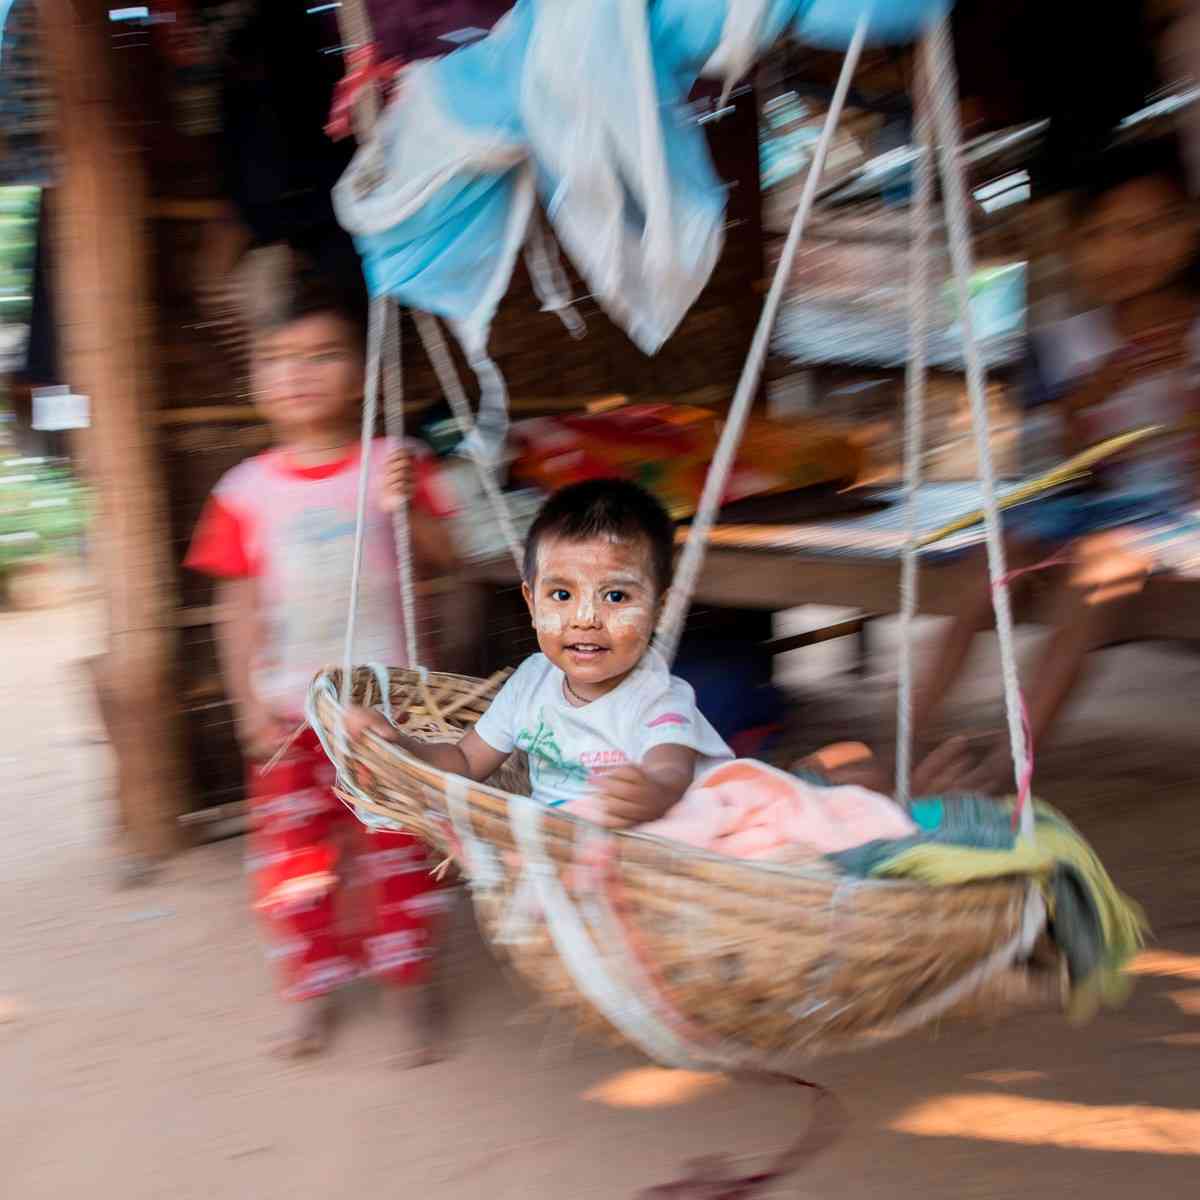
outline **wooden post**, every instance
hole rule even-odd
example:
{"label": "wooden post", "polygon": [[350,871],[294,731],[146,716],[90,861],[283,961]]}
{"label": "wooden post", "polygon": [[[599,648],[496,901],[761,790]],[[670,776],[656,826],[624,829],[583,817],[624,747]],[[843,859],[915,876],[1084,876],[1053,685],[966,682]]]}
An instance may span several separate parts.
{"label": "wooden post", "polygon": [[55,99],[61,175],[56,197],[56,259],[67,381],[92,399],[92,426],[82,440],[84,470],[97,500],[96,566],[107,602],[110,646],[99,671],[117,761],[120,817],[126,851],[137,863],[158,860],[177,847],[184,785],[173,674],[173,594],[168,532],[153,416],[157,406],[155,344],[148,251],[146,183],[140,149],[118,102],[108,33],[107,6],[94,0],[39,0],[48,71]]}

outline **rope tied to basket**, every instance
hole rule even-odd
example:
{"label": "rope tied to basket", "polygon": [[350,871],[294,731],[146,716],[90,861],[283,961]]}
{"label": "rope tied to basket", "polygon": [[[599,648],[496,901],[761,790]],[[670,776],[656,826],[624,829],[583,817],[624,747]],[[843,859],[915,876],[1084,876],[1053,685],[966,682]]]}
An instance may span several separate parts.
{"label": "rope tied to basket", "polygon": [[[868,28],[866,16],[858,19],[796,212],[733,399],[658,632],[659,643],[669,657],[674,654],[744,425],[760,378],[773,326]],[[986,437],[987,414],[982,402],[982,371],[967,299],[966,279],[970,268],[968,233],[963,216],[956,113],[951,108],[956,89],[944,22],[926,40],[923,56],[925,87],[917,96],[922,141],[929,141],[929,125],[936,126],[946,189],[952,257],[960,294],[968,384],[984,482],[985,513],[1006,683],[1005,696],[1014,748],[1020,750],[1020,707],[1012,655],[1011,621],[1004,586],[1003,551],[999,543],[993,469]],[[906,462],[909,501],[919,481],[919,438],[924,369],[923,343],[927,286],[916,266],[928,237],[932,147],[921,158],[912,282],[912,334],[914,351],[908,386],[910,398]],[[418,327],[452,407],[462,424],[470,410],[434,321],[426,315],[418,315]],[[364,408],[364,442],[373,424],[380,374],[380,352],[386,336],[382,297],[372,307],[372,333]],[[455,733],[422,677],[417,688],[421,704],[411,715],[446,736]],[[348,41],[364,44],[369,40],[369,21],[362,0],[353,0],[338,11]],[[342,678],[342,705],[346,704],[352,679],[352,649],[361,546],[356,556]],[[907,586],[903,606],[910,619],[915,607],[916,538],[911,532],[906,553]],[[369,128],[378,110],[377,100],[365,89],[356,110],[361,132]],[[485,470],[485,489],[498,514],[507,514],[494,478]],[[411,597],[411,554],[397,554],[404,592]],[[501,519],[513,558],[520,558],[520,549],[510,524]],[[358,535],[361,542],[366,475],[364,463]],[[907,756],[901,750],[902,793],[906,792]],[[902,726],[907,712],[908,687],[902,700]],[[1015,753],[1014,759],[1024,776],[1026,760]],[[911,670],[911,653],[901,674],[907,679]],[[393,397],[399,389],[385,386]],[[926,111],[932,100],[932,118]]]}
{"label": "rope tied to basket", "polygon": [[916,184],[909,266],[909,348],[905,384],[904,485],[906,512],[906,537],[901,566],[899,634],[899,683],[897,699],[896,801],[907,807],[911,801],[912,714],[915,670],[914,624],[918,606],[919,542],[917,524],[917,503],[922,474],[929,294],[929,244],[932,231],[933,151],[926,91],[929,81],[924,70],[917,70],[913,84],[920,97],[914,131],[917,154],[915,165]]}

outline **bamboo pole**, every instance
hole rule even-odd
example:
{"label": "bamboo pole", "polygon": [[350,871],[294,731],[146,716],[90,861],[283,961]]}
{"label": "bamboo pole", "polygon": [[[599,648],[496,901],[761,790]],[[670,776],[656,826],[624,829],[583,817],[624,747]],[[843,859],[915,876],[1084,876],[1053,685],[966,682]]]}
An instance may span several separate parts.
{"label": "bamboo pole", "polygon": [[109,645],[96,677],[104,693],[117,766],[118,800],[124,850],[134,870],[165,856],[180,844],[177,823],[184,787],[173,671],[175,642],[169,541],[162,480],[152,423],[157,397],[145,178],[140,151],[118,106],[105,5],[94,0],[39,0],[42,30],[56,106],[61,178],[56,198],[56,252],[67,375],[73,386],[91,397],[92,425],[82,440],[84,468],[98,501],[97,566],[107,605]]}

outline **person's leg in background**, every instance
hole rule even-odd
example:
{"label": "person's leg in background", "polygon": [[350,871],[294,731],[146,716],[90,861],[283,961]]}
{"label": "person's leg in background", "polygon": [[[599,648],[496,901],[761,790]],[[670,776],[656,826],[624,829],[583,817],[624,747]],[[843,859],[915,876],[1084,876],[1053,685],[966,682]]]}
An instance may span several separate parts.
{"label": "person's leg in background", "polygon": [[400,1066],[419,1066],[441,1058],[445,1016],[438,958],[444,945],[455,895],[429,874],[437,865],[435,853],[421,841],[404,834],[358,828],[355,868],[363,872],[362,883],[368,893],[364,907],[368,925],[362,948],[366,971],[384,985],[387,1009],[399,1025],[400,1042],[393,1060]]}
{"label": "person's leg in background", "polygon": [[[912,722],[914,741],[919,745],[924,742],[944,703],[959,681],[977,634],[991,627],[994,616],[992,592],[986,558],[981,550],[977,557],[978,572],[960,598],[944,632],[938,639],[931,662],[915,688]],[[1020,570],[1036,562],[1050,552],[1030,542],[1009,538],[1006,547],[1006,563],[1010,572]],[[1014,581],[1013,591],[1019,590],[1019,581]]]}
{"label": "person's leg in background", "polygon": [[299,1056],[320,1052],[328,1041],[334,1013],[333,993],[357,975],[358,967],[348,952],[337,921],[339,851],[334,828],[342,807],[327,785],[327,763],[314,736],[306,733],[269,772],[251,764],[248,783],[252,821],[250,869],[254,880],[255,907],[268,933],[269,954],[278,969],[283,998],[294,1006],[293,1020],[276,1047],[282,1055]]}
{"label": "person's leg in background", "polygon": [[[1067,703],[1084,676],[1090,653],[1112,643],[1126,608],[1141,594],[1152,565],[1150,558],[1134,546],[1127,531],[1117,529],[1084,536],[1068,548],[1069,572],[1059,591],[1053,631],[1036,655],[1034,670],[1028,671],[1027,706],[1033,748],[1040,746],[1053,729]],[[993,791],[1006,790],[1012,783],[1011,752],[1005,738],[964,781],[964,786]]]}

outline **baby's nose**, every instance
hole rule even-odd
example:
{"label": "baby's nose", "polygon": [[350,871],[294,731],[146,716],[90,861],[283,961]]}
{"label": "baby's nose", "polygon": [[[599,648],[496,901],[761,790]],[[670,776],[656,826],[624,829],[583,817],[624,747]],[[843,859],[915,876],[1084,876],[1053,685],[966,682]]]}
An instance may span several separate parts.
{"label": "baby's nose", "polygon": [[600,625],[599,615],[593,603],[589,600],[583,600],[576,609],[573,618],[573,625],[584,628],[594,628]]}

